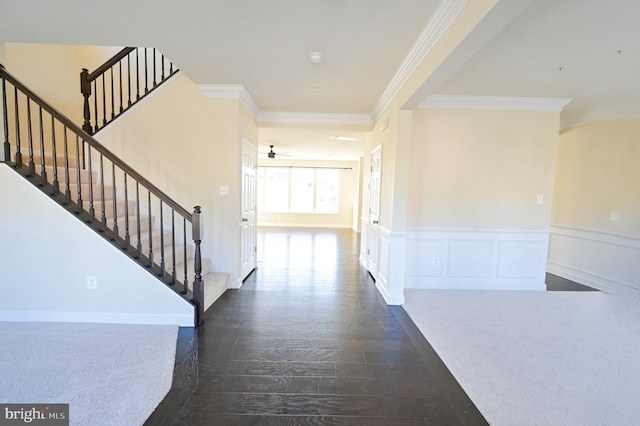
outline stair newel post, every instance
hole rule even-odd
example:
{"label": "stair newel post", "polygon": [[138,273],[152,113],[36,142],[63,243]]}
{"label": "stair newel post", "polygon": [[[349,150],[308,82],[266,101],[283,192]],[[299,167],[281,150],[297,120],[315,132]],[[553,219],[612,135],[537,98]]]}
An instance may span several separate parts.
{"label": "stair newel post", "polygon": [[90,104],[89,99],[92,93],[91,87],[91,83],[89,79],[89,72],[87,68],[83,68],[80,77],[80,82],[81,92],[83,96],[84,100],[84,121],[82,129],[89,134],[92,134],[91,117],[90,108]]}
{"label": "stair newel post", "polygon": [[193,285],[193,301],[197,307],[197,324],[199,325],[204,322],[204,290],[202,276],[201,242],[202,238],[201,213],[201,206],[195,206],[192,216],[192,232],[195,245],[194,262],[194,267],[195,275]]}
{"label": "stair newel post", "polygon": [[[4,161],[9,162],[11,155],[11,151],[9,141],[9,135],[8,118],[7,105],[6,84],[6,80],[2,77],[2,114],[4,134]],[[0,63],[0,71],[4,71],[4,66]]]}

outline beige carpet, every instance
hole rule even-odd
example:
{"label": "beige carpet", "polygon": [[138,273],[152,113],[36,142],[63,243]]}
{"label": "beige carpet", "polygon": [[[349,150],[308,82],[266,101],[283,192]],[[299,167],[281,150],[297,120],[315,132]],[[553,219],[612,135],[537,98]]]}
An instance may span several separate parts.
{"label": "beige carpet", "polygon": [[177,339],[178,326],[54,323],[20,323],[0,322],[0,403],[70,403],[70,425],[141,425],[159,404],[171,387]]}
{"label": "beige carpet", "polygon": [[404,292],[406,299],[405,309],[487,420],[493,425],[606,425],[619,426],[640,424],[640,291],[623,288],[615,295],[598,292],[529,292],[408,290]]}

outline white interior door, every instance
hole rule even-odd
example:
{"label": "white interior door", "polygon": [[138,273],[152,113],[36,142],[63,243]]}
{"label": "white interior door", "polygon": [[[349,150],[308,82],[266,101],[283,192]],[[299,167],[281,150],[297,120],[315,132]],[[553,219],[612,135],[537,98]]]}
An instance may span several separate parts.
{"label": "white interior door", "polygon": [[241,279],[245,279],[257,266],[256,252],[257,230],[257,210],[256,212],[257,200],[256,182],[257,176],[257,148],[245,140],[243,140],[242,151],[242,214],[240,226],[241,226]]}
{"label": "white interior door", "polygon": [[368,246],[367,251],[368,257],[367,268],[375,280],[378,270],[379,225],[380,193],[380,186],[382,159],[381,152],[383,147],[379,146],[371,152],[371,167],[370,190],[370,204],[369,221],[367,241]]}

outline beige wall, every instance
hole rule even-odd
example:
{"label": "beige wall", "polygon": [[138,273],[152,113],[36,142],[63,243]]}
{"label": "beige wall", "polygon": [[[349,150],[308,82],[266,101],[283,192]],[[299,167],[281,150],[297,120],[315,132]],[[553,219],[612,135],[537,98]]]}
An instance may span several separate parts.
{"label": "beige wall", "polygon": [[286,167],[290,166],[303,167],[333,167],[340,168],[339,209],[338,214],[288,213],[271,213],[258,211],[258,226],[299,226],[322,227],[335,227],[354,228],[354,211],[358,209],[359,185],[360,174],[359,169],[359,162],[349,161],[323,161],[295,160],[261,159],[258,166],[279,166]]}
{"label": "beige wall", "polygon": [[64,114],[80,125],[82,124],[82,97],[79,84],[80,67],[78,63],[77,49],[73,46],[32,44],[24,43],[5,43],[6,69],[20,81]]}
{"label": "beige wall", "polygon": [[[239,227],[229,225],[240,223],[240,153],[242,137],[255,141],[257,130],[246,110],[238,100],[218,100],[205,98],[199,88],[185,75],[181,74],[166,84],[163,89],[153,93],[130,114],[126,115],[106,128],[97,135],[98,139],[180,204],[190,209],[195,205],[202,206],[204,227],[203,252],[213,258],[214,264],[231,273],[232,282],[236,280],[239,273]],[[220,195],[219,186],[228,186],[230,195],[224,196]]]}
{"label": "beige wall", "polygon": [[595,122],[568,130],[561,135],[559,141],[552,223],[556,225],[567,226],[614,233],[629,236],[640,237],[640,120],[612,120]]}
{"label": "beige wall", "polygon": [[[408,221],[409,227],[499,228],[548,229],[550,221],[553,178],[558,128],[558,113],[506,111],[428,109],[414,111],[410,167]],[[544,204],[537,205],[537,194],[544,195]]]}

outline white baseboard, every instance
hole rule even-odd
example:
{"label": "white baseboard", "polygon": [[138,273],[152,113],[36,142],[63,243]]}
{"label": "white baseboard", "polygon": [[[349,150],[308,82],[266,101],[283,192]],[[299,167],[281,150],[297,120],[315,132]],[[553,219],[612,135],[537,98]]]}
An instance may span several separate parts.
{"label": "white baseboard", "polygon": [[194,317],[185,315],[176,315],[138,314],[83,312],[40,311],[0,311],[0,321],[15,322],[61,322],[86,323],[138,324],[155,325],[177,325],[183,327],[194,327]]}
{"label": "white baseboard", "polygon": [[440,289],[516,290],[539,291],[546,291],[545,277],[548,248],[549,232],[545,230],[509,229],[409,228],[406,247],[405,288]]}

